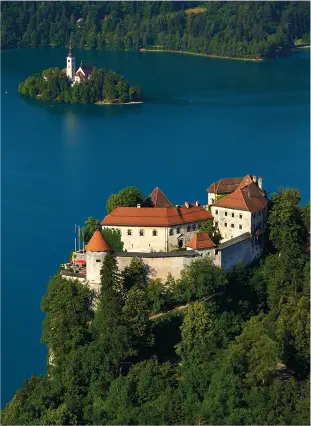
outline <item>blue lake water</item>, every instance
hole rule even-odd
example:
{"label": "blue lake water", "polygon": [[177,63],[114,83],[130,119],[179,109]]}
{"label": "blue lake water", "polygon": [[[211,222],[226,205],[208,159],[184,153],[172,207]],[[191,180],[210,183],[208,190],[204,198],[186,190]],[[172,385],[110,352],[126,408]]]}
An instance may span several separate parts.
{"label": "blue lake water", "polygon": [[74,245],[74,223],[82,225],[87,216],[104,217],[107,196],[125,186],[136,185],[146,196],[158,185],[174,204],[198,200],[203,203],[207,202],[206,189],[210,183],[223,177],[243,176],[248,173],[263,177],[264,187],[271,193],[281,187],[298,187],[305,202],[309,200],[310,74],[308,50],[289,57],[261,63],[213,59],[178,54],[121,52],[76,51],[76,62],[94,63],[122,74],[133,84],[140,83],[148,102],[142,105],[110,106],[56,104],[52,109],[48,103],[27,100],[17,93],[17,85],[33,72],[53,66],[65,67],[66,49],[22,49],[2,52],[1,98],[2,186],[2,406],[12,397],[18,387],[33,373],[41,374],[45,371],[47,351],[40,340],[43,315],[40,310],[40,301],[45,292],[49,277],[55,273],[60,263],[66,261]]}

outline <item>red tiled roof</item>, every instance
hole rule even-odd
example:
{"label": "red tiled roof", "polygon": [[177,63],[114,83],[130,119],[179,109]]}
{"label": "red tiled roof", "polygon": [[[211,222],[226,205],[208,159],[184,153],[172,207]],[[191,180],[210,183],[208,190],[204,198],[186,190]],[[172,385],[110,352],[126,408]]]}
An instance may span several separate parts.
{"label": "red tiled roof", "polygon": [[[85,78],[91,75],[92,73],[92,68],[84,65],[80,66],[82,65],[80,65],[76,73],[75,74],[76,76],[80,76],[80,79],[82,74],[84,78]],[[81,68],[82,72],[78,70],[80,70]]]}
{"label": "red tiled roof", "polygon": [[105,240],[100,230],[98,228],[94,233],[89,242],[85,247],[87,251],[94,251],[101,252],[110,251],[110,247],[108,243]]}
{"label": "red tiled roof", "polygon": [[221,179],[218,181],[211,184],[207,190],[209,193],[222,194],[227,193],[231,193],[234,191],[241,185],[247,184],[253,182],[252,178],[249,174],[242,178],[225,178]]}
{"label": "red tiled roof", "polygon": [[164,194],[160,188],[156,187],[149,196],[153,203],[154,207],[174,207]]}
{"label": "red tiled roof", "polygon": [[263,209],[266,206],[267,200],[264,194],[258,187],[254,182],[246,185],[238,188],[232,193],[221,199],[213,204],[213,206],[222,207],[240,210],[244,210],[253,213]]}
{"label": "red tiled roof", "polygon": [[75,75],[76,76],[80,77],[82,79],[86,79],[86,77],[83,73],[79,71],[80,72],[76,72]]}
{"label": "red tiled roof", "polygon": [[187,247],[195,249],[201,249],[217,247],[214,243],[210,238],[207,232],[197,232],[193,237],[186,245]]}
{"label": "red tiled roof", "polygon": [[118,207],[114,210],[102,220],[101,224],[111,226],[115,225],[124,226],[153,226],[164,227],[184,224],[185,223],[191,223],[203,221],[212,218],[211,213],[201,206],[197,206],[189,204],[189,209],[185,206],[164,208],[154,207],[149,208],[145,207],[140,208],[134,207]]}

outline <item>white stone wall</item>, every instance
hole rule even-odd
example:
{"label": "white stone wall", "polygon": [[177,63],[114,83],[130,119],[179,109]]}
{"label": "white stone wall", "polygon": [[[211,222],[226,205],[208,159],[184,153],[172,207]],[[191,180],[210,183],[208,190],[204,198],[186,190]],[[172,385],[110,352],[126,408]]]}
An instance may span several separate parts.
{"label": "white stone wall", "polygon": [[86,251],[86,274],[87,280],[90,284],[95,283],[99,283],[100,281],[100,273],[103,263],[105,257],[107,253],[108,252],[98,252]]}
{"label": "white stone wall", "polygon": [[[190,257],[161,257],[149,258],[141,256],[142,261],[149,267],[149,278],[159,278],[165,280],[170,273],[176,279],[180,278],[181,271],[183,270],[185,266],[189,265],[194,260],[199,258],[197,257],[194,258]],[[119,270],[121,271],[126,267],[130,265],[132,257],[125,257],[117,257],[118,265]]]}
{"label": "white stone wall", "polygon": [[223,269],[228,270],[232,269],[236,264],[241,263],[245,266],[247,265],[257,258],[261,257],[263,253],[263,246],[254,236],[250,238],[242,241],[226,248],[219,250],[220,260],[220,265]]}
{"label": "white stone wall", "polygon": [[208,205],[210,205],[216,202],[217,198],[217,194],[215,193],[208,193]]}
{"label": "white stone wall", "polygon": [[75,58],[73,57],[68,56],[67,59],[67,71],[66,73],[68,78],[73,79],[75,72]]}
{"label": "white stone wall", "polygon": [[[178,235],[183,234],[182,241],[183,239],[183,247],[185,247],[185,243],[193,237],[198,228],[198,223],[186,224],[169,227],[144,227],[122,226],[111,226],[103,225],[102,228],[119,229],[121,233],[121,238],[124,244],[123,250],[130,252],[151,252],[170,251],[173,249],[178,248]],[[140,235],[142,231],[143,235]],[[156,235],[153,235],[155,231]]]}
{"label": "white stone wall", "polygon": [[222,242],[223,242],[247,232],[251,232],[252,224],[252,216],[250,212],[240,210],[224,208],[222,207],[211,206],[211,212],[214,218],[214,226],[218,227],[223,238]]}

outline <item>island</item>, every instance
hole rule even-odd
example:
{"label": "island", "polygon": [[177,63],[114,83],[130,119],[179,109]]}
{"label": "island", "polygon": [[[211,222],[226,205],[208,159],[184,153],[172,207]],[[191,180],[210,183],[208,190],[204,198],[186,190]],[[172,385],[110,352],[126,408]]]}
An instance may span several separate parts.
{"label": "island", "polygon": [[74,57],[71,42],[66,60],[66,68],[62,69],[55,67],[44,70],[42,73],[35,73],[19,84],[18,90],[22,95],[38,99],[64,102],[75,104],[98,104],[102,105],[113,104],[133,104],[142,103],[143,97],[140,85],[130,86],[129,82],[123,77],[110,70],[98,69],[93,66],[85,66],[81,60],[80,67],[76,70]]}

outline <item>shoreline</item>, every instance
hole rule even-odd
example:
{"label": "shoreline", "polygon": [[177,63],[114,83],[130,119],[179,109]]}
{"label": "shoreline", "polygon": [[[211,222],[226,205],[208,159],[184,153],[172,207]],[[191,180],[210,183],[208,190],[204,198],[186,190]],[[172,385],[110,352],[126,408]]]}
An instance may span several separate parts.
{"label": "shoreline", "polygon": [[243,58],[231,57],[223,56],[208,54],[197,53],[193,52],[181,51],[172,50],[156,49],[140,49],[140,52],[157,52],[172,53],[176,53],[189,55],[206,57],[211,58],[218,59],[237,60],[241,61],[262,62],[265,60],[261,58],[258,59],[254,58]]}
{"label": "shoreline", "polygon": [[137,104],[141,104],[145,103],[143,101],[133,102],[122,103],[112,102],[100,101],[98,101],[93,104],[95,105],[130,105]]}

